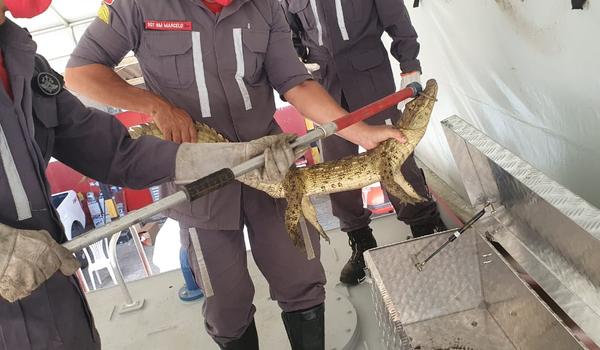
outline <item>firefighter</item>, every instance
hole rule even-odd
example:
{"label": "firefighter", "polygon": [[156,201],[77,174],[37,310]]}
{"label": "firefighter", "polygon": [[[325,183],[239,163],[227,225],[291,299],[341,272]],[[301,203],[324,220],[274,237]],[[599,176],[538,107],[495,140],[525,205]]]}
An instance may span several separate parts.
{"label": "firefighter", "polygon": [[[399,0],[349,0],[345,1],[303,0],[282,0],[293,35],[294,45],[301,60],[307,64],[313,75],[344,108],[353,111],[395,91],[394,77],[386,50],[381,40],[384,30],[392,37],[391,53],[400,64],[402,72],[402,89],[412,82],[420,82],[421,67],[418,59],[419,47],[417,36],[403,2]],[[330,194],[333,213],[340,221],[341,230],[347,233],[352,251],[351,257],[340,272],[340,282],[355,286],[365,278],[363,252],[378,245],[369,225],[371,212],[363,207],[361,190]],[[401,168],[403,175],[426,201],[415,205],[405,205],[393,196],[389,197],[399,219],[411,227],[412,237],[418,237],[447,229],[440,217],[436,204],[428,192],[422,173],[411,155]],[[336,135],[322,141],[324,161],[332,160],[357,154],[359,150],[356,145]],[[378,125],[396,121],[400,116],[400,112],[394,108],[368,120],[369,124]]]}
{"label": "firefighter", "polygon": [[247,143],[213,144],[178,144],[153,138],[131,139],[123,126],[112,116],[97,110],[84,107],[76,98],[63,88],[62,78],[51,69],[47,61],[36,53],[36,45],[27,32],[5,17],[7,9],[16,18],[30,18],[43,12],[50,4],[50,0],[0,0],[0,327],[0,349],[45,350],[100,349],[100,340],[84,295],[73,275],[79,267],[72,254],[60,245],[66,238],[63,228],[50,200],[50,189],[45,174],[46,164],[52,156],[82,173],[101,182],[136,188],[141,188],[172,180],[185,182],[225,167],[229,167],[260,153],[270,158],[268,165],[256,174],[266,181],[280,180],[294,160],[293,152],[287,145],[290,135],[271,136]]}
{"label": "firefighter", "polygon": [[[102,103],[151,115],[165,134],[176,142],[192,142],[192,120],[203,121],[234,142],[281,132],[273,118],[275,108],[273,88],[302,113],[318,123],[330,122],[346,113],[311,76],[296,56],[285,15],[277,0],[188,0],[154,1],[115,0],[103,2],[98,16],[82,37],[72,55],[65,73],[68,87]],[[269,283],[272,298],[281,306],[284,324],[293,349],[324,349],[324,270],[318,259],[320,248],[318,244],[314,247],[317,259],[309,260],[292,245],[284,226],[285,201],[274,199],[262,192],[238,183],[234,183],[193,204],[179,207],[169,215],[180,222],[182,244],[188,248],[195,276],[205,292],[214,292],[206,300],[203,309],[207,331],[222,349],[254,349],[258,347],[253,304],[254,288],[247,269],[246,255],[242,227],[247,226],[253,257]],[[370,149],[390,137],[403,140],[400,132],[388,127],[374,127],[360,123],[340,132],[341,137]],[[142,69],[146,90],[130,86],[113,72],[113,68],[129,51],[133,51]],[[310,229],[312,242],[318,242],[317,231]]]}

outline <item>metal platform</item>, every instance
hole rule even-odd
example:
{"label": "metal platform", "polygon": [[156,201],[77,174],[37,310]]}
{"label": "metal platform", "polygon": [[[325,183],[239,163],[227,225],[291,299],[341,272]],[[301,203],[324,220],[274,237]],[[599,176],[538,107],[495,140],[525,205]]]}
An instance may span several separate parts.
{"label": "metal platform", "polygon": [[[216,345],[204,330],[202,311],[203,298],[198,302],[185,303],[178,300],[177,291],[182,282],[181,271],[176,270],[129,283],[128,287],[134,297],[143,298],[144,303],[141,309],[123,314],[118,313],[118,309],[123,297],[116,286],[87,294],[87,298],[94,315],[98,330],[101,335],[103,349],[126,350],[170,349],[174,350],[199,349],[217,349]],[[354,307],[345,296],[330,288],[327,292],[326,309],[326,350],[350,350],[356,348],[357,334],[357,314]],[[255,316],[262,349],[289,349],[288,341],[281,321],[280,310],[276,303],[268,298],[266,283],[259,282],[257,286],[255,304],[258,310]]]}

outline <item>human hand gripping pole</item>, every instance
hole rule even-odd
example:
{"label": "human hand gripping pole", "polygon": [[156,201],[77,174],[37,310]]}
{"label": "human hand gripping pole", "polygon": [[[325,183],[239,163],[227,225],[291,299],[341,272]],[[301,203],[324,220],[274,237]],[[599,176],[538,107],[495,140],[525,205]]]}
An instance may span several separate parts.
{"label": "human hand gripping pole", "polygon": [[[62,245],[69,250],[75,252],[117,232],[124,230],[146,218],[157,214],[167,209],[186,201],[193,201],[225,186],[233,181],[238,177],[261,167],[264,163],[264,154],[253,158],[231,168],[224,168],[186,185],[179,191],[109,224],[79,236]],[[341,130],[371,117],[396,105],[404,100],[415,97],[423,90],[419,83],[412,83],[405,88],[372,103],[333,121],[317,127],[308,133],[295,139],[291,145],[295,152],[300,149],[318,140],[328,137]]]}

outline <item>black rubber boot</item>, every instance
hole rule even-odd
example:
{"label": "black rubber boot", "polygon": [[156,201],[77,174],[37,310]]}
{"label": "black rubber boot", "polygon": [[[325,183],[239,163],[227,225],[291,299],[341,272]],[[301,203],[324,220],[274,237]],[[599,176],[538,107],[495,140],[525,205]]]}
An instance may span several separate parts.
{"label": "black rubber boot", "polygon": [[291,312],[283,312],[282,315],[283,322],[289,339],[292,350],[324,350],[325,346],[325,337],[324,304],[319,305],[307,310]]}
{"label": "black rubber boot", "polygon": [[224,344],[217,342],[218,345],[221,350],[258,350],[259,348],[258,337],[254,319],[243,335],[239,338],[228,342]]}
{"label": "black rubber boot", "polygon": [[365,264],[363,254],[366,250],[377,247],[377,243],[372,233],[372,229],[368,226],[360,229],[348,232],[349,244],[352,249],[352,254],[348,262],[344,266],[340,274],[340,281],[345,284],[352,285],[356,285],[362,282],[366,277],[364,269],[365,269]]}
{"label": "black rubber boot", "polygon": [[416,238],[432,234],[438,232],[446,231],[447,227],[438,215],[432,220],[422,224],[414,225],[410,225],[412,236]]}

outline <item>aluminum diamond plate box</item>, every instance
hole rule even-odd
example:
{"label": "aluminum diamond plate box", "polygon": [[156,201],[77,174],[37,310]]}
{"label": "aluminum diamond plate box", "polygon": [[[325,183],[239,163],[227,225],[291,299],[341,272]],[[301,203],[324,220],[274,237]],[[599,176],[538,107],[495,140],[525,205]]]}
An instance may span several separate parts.
{"label": "aluminum diamond plate box", "polygon": [[600,253],[600,209],[596,208],[508,150],[476,128],[458,117],[454,116],[443,120],[442,125],[471,202],[476,207],[487,201],[494,203],[495,212],[489,217],[486,228],[494,238],[535,282],[542,288],[564,313],[581,329],[583,340],[600,344]]}
{"label": "aluminum diamond plate box", "polygon": [[414,257],[424,258],[447,239],[451,232],[442,233],[371,250],[365,253],[366,263],[372,278],[372,291],[382,336],[382,345],[385,349],[446,350],[503,350],[526,349],[530,350],[573,349],[584,349],[581,345],[561,322],[518,276],[491,244],[474,230],[462,236],[429,262],[421,273],[416,269]]}

